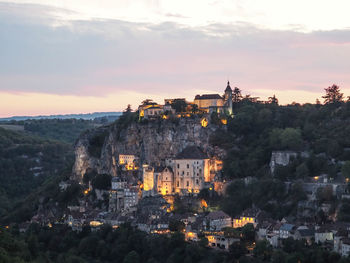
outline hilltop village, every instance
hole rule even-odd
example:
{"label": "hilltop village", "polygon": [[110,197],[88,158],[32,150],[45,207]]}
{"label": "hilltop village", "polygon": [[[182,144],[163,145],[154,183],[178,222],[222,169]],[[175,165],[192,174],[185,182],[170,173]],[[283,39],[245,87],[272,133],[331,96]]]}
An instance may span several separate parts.
{"label": "hilltop village", "polygon": [[[294,147],[297,141],[293,137],[290,143],[291,147],[270,152],[268,165],[264,171],[269,177],[260,182],[258,178],[251,176],[241,176],[241,178],[228,178],[223,172],[228,154],[224,149],[215,144],[215,140],[228,139],[220,137],[227,129],[229,122],[235,118],[234,107],[243,98],[238,88],[232,89],[228,82],[223,94],[210,94],[196,95],[192,103],[180,98],[164,100],[164,105],[150,100],[144,100],[135,113],[127,109],[116,125],[101,129],[97,132],[84,133],[76,144],[76,160],[70,180],[62,181],[59,186],[62,193],[81,189],[83,194],[74,196],[68,203],[62,217],[58,218],[53,211],[42,209],[31,221],[46,225],[59,224],[66,224],[76,231],[81,231],[88,225],[93,231],[108,223],[115,229],[126,223],[144,232],[157,235],[169,235],[175,231],[183,232],[188,242],[205,242],[211,248],[227,251],[237,244],[244,244],[243,253],[251,253],[261,241],[273,248],[280,248],[286,240],[302,240],[310,245],[316,243],[325,248],[346,256],[350,253],[350,223],[336,219],[338,213],[343,213],[341,207],[349,198],[348,179],[338,172],[331,176],[324,172],[315,172],[315,176],[304,176],[303,173],[312,173],[303,168],[307,160],[323,160],[330,167],[336,166],[341,167],[346,163],[339,159],[327,159],[325,152],[315,156],[309,151]],[[248,97],[244,98],[250,103],[277,107],[277,100],[274,95],[269,102],[260,102],[255,98]],[[301,177],[291,178],[287,175],[294,168]],[[247,201],[258,194],[263,204],[259,206],[260,200]],[[271,195],[276,195],[265,203],[264,198]],[[245,207],[239,213],[235,213],[237,207]],[[241,173],[251,169],[247,164]],[[234,166],[234,172],[239,170],[239,166]],[[279,132],[291,131],[286,129]]]}

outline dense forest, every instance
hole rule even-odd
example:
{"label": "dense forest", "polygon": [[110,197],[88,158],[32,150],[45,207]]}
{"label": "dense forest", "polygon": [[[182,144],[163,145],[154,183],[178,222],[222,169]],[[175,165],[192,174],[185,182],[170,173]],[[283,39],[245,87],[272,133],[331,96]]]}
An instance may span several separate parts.
{"label": "dense forest", "polygon": [[209,263],[233,263],[238,262],[257,263],[262,262],[285,263],[293,262],[326,263],[349,263],[350,259],[341,257],[337,254],[313,245],[309,246],[303,241],[296,241],[291,238],[284,240],[282,248],[274,251],[265,241],[258,241],[250,255],[246,256],[248,252],[245,244],[254,239],[254,231],[251,226],[241,230],[241,241],[233,244],[228,252],[206,248],[207,240],[203,239],[197,243],[191,243],[185,242],[183,232],[174,232],[171,236],[159,235],[149,235],[144,232],[136,230],[128,225],[123,225],[116,230],[106,224],[101,230],[93,231],[89,227],[85,227],[82,232],[74,232],[65,226],[43,227],[32,224],[26,233],[20,233],[18,228],[14,227],[10,230],[1,230],[0,239],[0,262],[11,262],[15,263],[34,262],[81,263],[85,262],[100,263],[118,262],[125,263],[190,263],[194,262]]}
{"label": "dense forest", "polygon": [[28,220],[38,206],[38,197],[50,195],[46,188],[53,188],[58,189],[58,183],[60,178],[68,178],[74,161],[74,143],[81,133],[98,125],[96,121],[68,119],[63,120],[57,119],[42,119],[40,120],[10,121],[0,123],[0,177],[1,181],[0,190],[0,221],[17,220],[15,221]]}

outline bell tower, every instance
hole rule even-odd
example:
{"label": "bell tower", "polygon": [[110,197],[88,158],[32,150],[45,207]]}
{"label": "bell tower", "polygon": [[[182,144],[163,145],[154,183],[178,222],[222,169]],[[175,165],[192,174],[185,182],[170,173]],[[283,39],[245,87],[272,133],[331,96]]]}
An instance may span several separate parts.
{"label": "bell tower", "polygon": [[227,86],[225,90],[224,99],[224,104],[228,113],[231,114],[232,114],[233,103],[232,102],[232,90],[230,86],[230,82],[228,80],[227,85]]}

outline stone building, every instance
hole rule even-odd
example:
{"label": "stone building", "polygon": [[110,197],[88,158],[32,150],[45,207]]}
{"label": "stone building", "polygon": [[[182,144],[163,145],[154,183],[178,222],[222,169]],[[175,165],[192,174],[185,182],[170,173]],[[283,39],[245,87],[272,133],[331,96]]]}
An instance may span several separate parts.
{"label": "stone building", "polygon": [[214,112],[221,113],[227,113],[232,114],[232,108],[233,104],[232,99],[232,89],[231,89],[229,81],[227,83],[223,98],[221,95],[217,94],[210,94],[196,95],[194,100],[194,104],[196,104],[201,111],[204,111],[208,113]]}
{"label": "stone building", "polygon": [[194,193],[196,194],[200,192],[200,190],[204,188],[204,182],[210,182],[210,172],[209,157],[200,149],[196,145],[187,147],[174,158],[174,174],[175,192],[182,194]]}
{"label": "stone building", "polygon": [[166,195],[174,193],[174,175],[171,167],[165,167],[165,168],[160,170],[160,172],[157,176],[157,185],[158,193],[164,195]]}
{"label": "stone building", "polygon": [[139,158],[134,155],[128,154],[119,154],[119,165],[121,165],[127,170],[134,170],[138,169],[137,165],[138,159]]}
{"label": "stone building", "polygon": [[155,195],[156,184],[156,180],[154,170],[154,168],[146,164],[144,164],[143,167],[143,196],[151,196]]}

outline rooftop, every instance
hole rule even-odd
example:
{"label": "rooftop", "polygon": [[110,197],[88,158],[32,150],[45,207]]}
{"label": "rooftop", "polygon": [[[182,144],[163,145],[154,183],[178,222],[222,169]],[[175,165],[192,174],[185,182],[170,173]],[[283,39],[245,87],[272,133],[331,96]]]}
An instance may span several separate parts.
{"label": "rooftop", "polygon": [[224,212],[222,211],[217,211],[209,213],[206,217],[211,220],[215,220],[220,219],[230,218],[231,217]]}
{"label": "rooftop", "polygon": [[197,95],[195,96],[195,100],[201,100],[216,99],[222,99],[222,97],[218,94],[204,94],[202,95]]}
{"label": "rooftop", "polygon": [[189,146],[184,149],[177,155],[175,159],[208,159],[208,155],[202,151],[199,147],[195,146]]}

